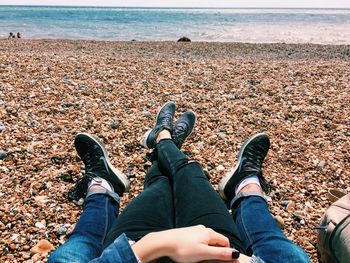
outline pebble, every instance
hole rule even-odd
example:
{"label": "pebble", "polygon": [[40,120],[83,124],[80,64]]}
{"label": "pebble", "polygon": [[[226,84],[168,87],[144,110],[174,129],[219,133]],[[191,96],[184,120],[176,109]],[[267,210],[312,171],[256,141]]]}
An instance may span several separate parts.
{"label": "pebble", "polygon": [[78,84],[72,80],[69,79],[65,79],[63,82],[68,84],[69,85],[76,87],[78,86]]}
{"label": "pebble", "polygon": [[38,253],[42,255],[48,253],[54,249],[54,247],[48,240],[42,239],[36,245],[30,249],[31,252],[35,254],[36,253]]}
{"label": "pebble", "polygon": [[29,154],[33,154],[34,152],[34,148],[33,147],[29,147],[28,149],[27,147],[27,151]]}
{"label": "pebble", "polygon": [[6,152],[0,152],[0,160],[3,160],[8,156]]}
{"label": "pebble", "polygon": [[324,168],[326,164],[326,162],[325,161],[321,161],[317,164],[316,168],[320,170]]}
{"label": "pebble", "polygon": [[0,132],[3,132],[6,128],[4,125],[0,125]]}
{"label": "pebble", "polygon": [[285,207],[286,206],[292,201],[288,200],[283,200],[282,202],[281,200],[281,205]]}
{"label": "pebble", "polygon": [[224,133],[222,132],[221,132],[217,134],[218,138],[223,140],[224,139],[228,136]]}
{"label": "pebble", "polygon": [[35,196],[35,202],[39,204],[44,204],[49,201],[48,196]]}
{"label": "pebble", "polygon": [[290,212],[294,210],[295,208],[295,202],[291,201],[287,204],[286,209],[289,213]]}
{"label": "pebble", "polygon": [[50,136],[53,138],[60,138],[61,136],[62,135],[58,133],[54,133]]}
{"label": "pebble", "polygon": [[27,245],[24,245],[23,248],[23,250],[29,250],[31,248]]}
{"label": "pebble", "polygon": [[35,223],[35,227],[36,227],[40,229],[44,229],[45,227],[46,226],[42,223],[40,222],[36,222],[38,223]]}
{"label": "pebble", "polygon": [[60,236],[64,235],[68,232],[67,231],[66,227],[62,226],[59,226],[57,229],[57,235]]}
{"label": "pebble", "polygon": [[113,123],[111,124],[110,125],[111,129],[115,130],[115,128],[116,130],[118,126],[116,125],[118,124]]}
{"label": "pebble", "polygon": [[224,171],[225,169],[226,168],[222,165],[218,165],[220,166],[217,166],[216,170],[219,171]]}
{"label": "pebble", "polygon": [[9,169],[8,168],[4,166],[0,166],[0,171],[5,174],[8,174],[9,173]]}

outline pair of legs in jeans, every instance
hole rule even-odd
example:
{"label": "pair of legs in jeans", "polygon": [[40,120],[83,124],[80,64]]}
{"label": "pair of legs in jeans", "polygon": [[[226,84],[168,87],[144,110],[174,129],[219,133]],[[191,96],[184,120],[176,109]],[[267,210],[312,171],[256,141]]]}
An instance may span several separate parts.
{"label": "pair of legs in jeans", "polygon": [[[226,205],[219,195],[213,188],[199,163],[190,161],[186,155],[179,150],[184,140],[190,133],[194,126],[194,118],[191,122],[191,114],[181,116],[172,132],[172,138],[167,138],[157,141],[155,139],[164,127],[170,131],[175,110],[175,104],[168,103],[158,112],[156,125],[150,133],[146,135],[145,145],[154,148],[152,164],[145,178],[144,185],[144,191],[140,194],[119,214],[119,198],[127,187],[120,189],[117,183],[112,184],[114,191],[92,190],[87,191],[83,212],[75,228],[68,241],[51,254],[48,262],[88,262],[100,256],[104,249],[123,233],[131,240],[137,241],[149,233],[171,229],[199,225],[203,225],[227,237],[232,247],[247,255],[253,255],[267,262],[310,262],[304,251],[285,237],[269,212],[267,204],[260,192],[244,192],[240,194],[235,194],[235,187],[247,178],[252,174],[262,183],[261,165],[268,149],[263,143],[267,136],[263,135],[254,136],[243,145],[238,157],[239,161],[233,173],[222,181],[225,183],[219,185],[220,194],[228,200],[232,209],[232,216],[229,212]],[[111,174],[118,174],[112,169],[108,169],[111,165],[102,158],[108,156],[102,146],[93,141],[92,146],[76,147],[80,156],[83,160],[88,174],[94,174],[111,181],[115,177],[107,177]],[[99,173],[99,169],[105,169],[105,174]],[[96,150],[101,154],[92,154]],[[162,258],[165,262],[171,259]],[[87,136],[88,141],[94,140]]]}

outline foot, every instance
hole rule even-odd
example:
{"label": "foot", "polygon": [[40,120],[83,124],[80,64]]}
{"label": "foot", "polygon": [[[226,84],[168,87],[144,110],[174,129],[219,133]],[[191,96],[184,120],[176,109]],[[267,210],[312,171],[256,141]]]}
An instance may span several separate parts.
{"label": "foot", "polygon": [[194,128],[196,120],[196,116],[195,113],[189,110],[190,111],[187,111],[183,114],[180,117],[176,122],[172,136],[174,142],[179,149],[181,149],[182,143],[183,145],[185,139],[191,134]]}
{"label": "foot", "polygon": [[75,147],[77,151],[79,156],[85,165],[85,175],[76,185],[73,189],[69,191],[69,198],[74,200],[78,200],[81,198],[85,198],[88,188],[88,186],[91,180],[98,181],[102,179],[106,180],[111,187],[112,191],[116,193],[121,197],[124,192],[129,190],[129,182],[126,176],[112,165],[108,157],[108,154],[103,144],[95,137],[89,134],[85,133],[81,133],[76,136],[75,141]]}
{"label": "foot", "polygon": [[270,144],[269,137],[264,133],[259,133],[249,138],[243,145],[240,150],[238,154],[238,161],[236,166],[220,181],[219,186],[219,192],[222,198],[229,201],[233,199],[235,195],[235,191],[237,186],[245,179],[252,176],[257,176],[263,191],[268,193],[268,185],[265,180],[262,174],[262,165],[265,158],[269,149]]}
{"label": "foot", "polygon": [[155,125],[152,129],[147,132],[146,133],[140,143],[140,144],[146,148],[151,149],[155,148],[157,141],[156,141],[159,134],[162,130],[168,130],[171,134],[173,131],[173,120],[175,112],[176,107],[174,103],[172,102],[166,102],[168,103],[164,104],[158,112]]}

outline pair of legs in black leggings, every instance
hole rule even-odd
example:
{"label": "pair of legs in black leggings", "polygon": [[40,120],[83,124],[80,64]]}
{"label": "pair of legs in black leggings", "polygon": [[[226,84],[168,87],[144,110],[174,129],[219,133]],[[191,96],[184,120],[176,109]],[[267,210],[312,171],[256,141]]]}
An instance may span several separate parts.
{"label": "pair of legs in black leggings", "polygon": [[144,184],[144,191],[132,201],[118,217],[107,236],[104,246],[105,248],[114,241],[120,234],[125,233],[131,240],[138,240],[150,232],[160,231],[175,228],[192,226],[201,224],[218,232],[229,238],[231,246],[243,252],[241,243],[238,232],[225,204],[213,188],[199,163],[189,161],[188,157],[178,149],[171,139],[163,139],[157,145],[154,153],[155,157],[153,163],[146,176]]}

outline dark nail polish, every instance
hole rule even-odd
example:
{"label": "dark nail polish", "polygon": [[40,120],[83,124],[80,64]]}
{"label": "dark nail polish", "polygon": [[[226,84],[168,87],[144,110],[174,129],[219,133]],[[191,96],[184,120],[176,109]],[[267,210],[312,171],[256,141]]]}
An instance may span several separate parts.
{"label": "dark nail polish", "polygon": [[232,259],[238,259],[240,255],[240,252],[236,250],[233,250],[232,253]]}

